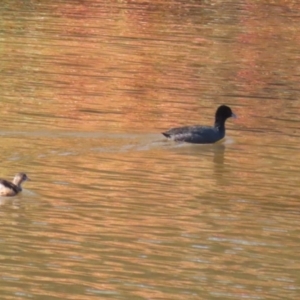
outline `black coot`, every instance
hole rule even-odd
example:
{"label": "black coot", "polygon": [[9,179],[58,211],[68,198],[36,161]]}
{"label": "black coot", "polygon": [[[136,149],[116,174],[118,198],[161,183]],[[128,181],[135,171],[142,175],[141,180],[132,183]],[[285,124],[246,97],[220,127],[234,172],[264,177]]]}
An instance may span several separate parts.
{"label": "black coot", "polygon": [[199,125],[174,128],[162,133],[165,136],[176,141],[182,141],[190,143],[196,143],[203,144],[214,143],[224,138],[225,136],[225,121],[230,117],[236,118],[236,115],[232,112],[231,108],[225,105],[218,106],[215,116],[215,121],[214,126],[203,126]]}

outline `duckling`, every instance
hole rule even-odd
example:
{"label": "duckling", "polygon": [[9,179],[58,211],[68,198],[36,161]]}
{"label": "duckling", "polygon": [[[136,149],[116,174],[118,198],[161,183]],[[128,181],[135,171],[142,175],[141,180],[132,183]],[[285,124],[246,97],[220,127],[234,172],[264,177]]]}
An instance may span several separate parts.
{"label": "duckling", "polygon": [[203,144],[214,143],[224,138],[225,136],[225,121],[231,117],[236,118],[236,115],[232,112],[231,108],[225,105],[220,105],[216,111],[215,116],[215,121],[214,126],[203,126],[199,125],[174,128],[162,133],[166,137],[173,140],[178,141],[183,141],[189,143],[194,143]]}
{"label": "duckling", "polygon": [[21,185],[24,181],[29,180],[28,176],[24,173],[17,173],[14,178],[12,182],[2,179],[0,179],[0,196],[14,196],[18,194],[18,193],[22,191],[22,189]]}

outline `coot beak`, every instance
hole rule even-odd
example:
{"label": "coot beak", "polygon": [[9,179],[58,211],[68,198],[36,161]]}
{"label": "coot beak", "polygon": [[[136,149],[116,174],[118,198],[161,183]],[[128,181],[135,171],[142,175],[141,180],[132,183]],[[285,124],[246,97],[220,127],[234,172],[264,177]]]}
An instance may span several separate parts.
{"label": "coot beak", "polygon": [[231,117],[235,119],[237,119],[238,118],[236,114],[232,113]]}

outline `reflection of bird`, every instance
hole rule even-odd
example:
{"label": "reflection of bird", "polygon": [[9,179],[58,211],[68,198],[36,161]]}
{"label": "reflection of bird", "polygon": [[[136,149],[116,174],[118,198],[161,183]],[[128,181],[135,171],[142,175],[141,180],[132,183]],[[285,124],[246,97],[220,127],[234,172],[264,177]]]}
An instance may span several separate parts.
{"label": "reflection of bird", "polygon": [[29,180],[29,179],[25,173],[20,173],[16,174],[13,180],[13,182],[10,182],[6,180],[2,179],[0,179],[0,196],[14,196],[20,192],[22,191],[22,189],[21,185],[24,181]]}
{"label": "reflection of bird", "polygon": [[203,126],[199,125],[174,128],[162,133],[165,136],[176,141],[182,141],[190,143],[196,143],[203,144],[214,143],[224,138],[225,136],[225,121],[230,117],[236,118],[236,115],[232,112],[231,108],[225,105],[220,105],[215,114],[215,121],[214,126]]}

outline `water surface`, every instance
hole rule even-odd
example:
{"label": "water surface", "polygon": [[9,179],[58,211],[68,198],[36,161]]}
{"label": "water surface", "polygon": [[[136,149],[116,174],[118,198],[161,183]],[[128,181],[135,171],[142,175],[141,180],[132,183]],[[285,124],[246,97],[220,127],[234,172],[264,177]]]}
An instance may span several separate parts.
{"label": "water surface", "polygon": [[[0,198],[0,275],[0,299],[273,299],[298,299],[300,293],[299,228],[299,95],[299,8],[297,3],[237,1],[226,2],[176,1],[60,1],[45,3],[30,1],[2,1],[0,42],[1,66],[0,78],[1,98],[0,136],[1,140],[1,177],[9,179],[18,171],[25,171],[33,180],[24,184],[24,191],[15,198]],[[171,127],[190,124],[212,124],[216,107],[221,104],[230,105],[239,118],[227,121],[226,140],[214,145],[186,145],[166,141],[160,132]]]}

